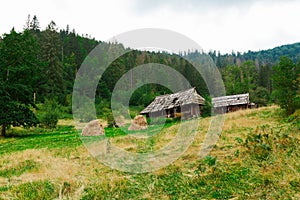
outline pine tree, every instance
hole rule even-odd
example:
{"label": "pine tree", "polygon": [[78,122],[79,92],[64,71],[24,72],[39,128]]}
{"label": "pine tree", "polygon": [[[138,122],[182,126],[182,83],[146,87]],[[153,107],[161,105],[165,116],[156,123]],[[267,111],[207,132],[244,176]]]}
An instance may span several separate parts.
{"label": "pine tree", "polygon": [[299,66],[294,64],[292,60],[288,57],[282,57],[280,60],[279,64],[273,67],[273,78],[272,76],[273,82],[273,96],[275,100],[282,108],[286,110],[288,114],[292,114],[295,110],[299,108],[300,105],[298,104],[296,100],[297,92],[297,84],[296,80],[300,71],[300,70]]}
{"label": "pine tree", "polygon": [[46,64],[45,71],[45,75],[47,90],[45,93],[48,94],[48,98],[59,97],[59,102],[62,102],[64,99],[63,94],[65,90],[65,85],[63,84],[64,70],[63,71],[62,56],[61,54],[62,50],[62,46],[61,41],[59,36],[59,32],[58,34],[55,22],[51,21],[51,22],[43,33],[42,42],[41,41],[42,49],[42,58],[43,60]]}
{"label": "pine tree", "polygon": [[30,28],[30,14],[28,14],[28,16],[26,22],[24,26],[24,30],[29,30]]}
{"label": "pine tree", "polygon": [[38,56],[37,55],[39,50],[35,39],[27,29],[22,33],[17,33],[13,28],[9,34],[5,34],[2,41],[0,43],[0,105],[0,124],[2,127],[1,135],[5,136],[7,128],[12,125],[15,126],[22,126],[27,127],[34,126],[39,122],[30,108],[35,106],[33,100],[33,91],[35,90],[36,80],[36,69],[39,64]]}
{"label": "pine tree", "polygon": [[40,32],[40,25],[38,20],[35,14],[31,22],[30,23],[30,30],[33,30],[35,32]]}

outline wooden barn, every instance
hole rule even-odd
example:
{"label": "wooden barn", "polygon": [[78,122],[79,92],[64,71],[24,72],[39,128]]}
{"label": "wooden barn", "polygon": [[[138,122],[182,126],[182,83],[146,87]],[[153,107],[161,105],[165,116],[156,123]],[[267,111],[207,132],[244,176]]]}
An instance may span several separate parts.
{"label": "wooden barn", "polygon": [[168,94],[156,97],[153,102],[148,105],[144,110],[139,113],[147,117],[151,116],[152,117],[162,117],[173,118],[177,116],[181,116],[182,119],[186,119],[194,117],[199,117],[200,115],[201,107],[204,105],[205,99],[198,94],[195,88],[190,88],[190,89],[182,91],[172,94]]}
{"label": "wooden barn", "polygon": [[219,113],[219,114],[223,113],[232,112],[243,109],[246,109],[250,107],[251,106],[248,93],[244,94],[240,94],[227,96],[224,96],[212,98],[212,102],[213,108],[214,113]]}

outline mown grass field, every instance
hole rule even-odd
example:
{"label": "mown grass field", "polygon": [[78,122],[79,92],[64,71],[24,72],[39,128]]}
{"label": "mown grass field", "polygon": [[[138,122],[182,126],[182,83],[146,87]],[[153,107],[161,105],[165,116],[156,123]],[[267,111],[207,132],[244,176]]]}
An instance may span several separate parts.
{"label": "mown grass field", "polygon": [[[300,131],[296,121],[291,122],[282,117],[280,109],[274,106],[252,110],[246,110],[227,114],[223,130],[218,142],[209,155],[202,159],[198,157],[199,151],[209,124],[210,118],[199,119],[200,125],[195,140],[186,152],[176,161],[167,167],[151,173],[136,174],[117,171],[109,168],[92,157],[83,145],[74,128],[71,121],[61,120],[57,130],[47,130],[38,128],[29,130],[17,129],[9,130],[11,137],[0,139],[0,199],[300,199]],[[128,151],[135,152],[149,152],[159,149],[172,140],[179,125],[179,121],[164,127],[162,132],[148,139],[138,139],[125,135],[118,129],[106,129],[106,133],[111,137],[111,142]]]}

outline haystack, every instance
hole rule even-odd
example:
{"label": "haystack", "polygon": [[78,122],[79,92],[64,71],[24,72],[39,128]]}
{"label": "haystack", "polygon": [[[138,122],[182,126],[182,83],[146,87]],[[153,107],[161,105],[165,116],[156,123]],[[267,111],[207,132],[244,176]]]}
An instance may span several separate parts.
{"label": "haystack", "polygon": [[115,122],[118,127],[123,127],[127,124],[126,123],[124,116],[120,115],[115,117]]}
{"label": "haystack", "polygon": [[99,136],[104,135],[104,129],[103,127],[98,120],[94,120],[90,121],[83,129],[82,132],[82,136]]}
{"label": "haystack", "polygon": [[133,120],[132,124],[129,126],[128,130],[143,130],[147,129],[147,123],[146,119],[143,115],[139,115],[137,116],[133,119]]}

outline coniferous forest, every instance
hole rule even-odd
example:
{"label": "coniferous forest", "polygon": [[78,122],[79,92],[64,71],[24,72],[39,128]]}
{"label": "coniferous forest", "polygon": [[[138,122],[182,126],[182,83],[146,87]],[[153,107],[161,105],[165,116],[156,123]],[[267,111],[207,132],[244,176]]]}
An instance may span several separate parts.
{"label": "coniferous forest", "polygon": [[[56,120],[49,122],[52,118],[57,119],[58,113],[67,115],[72,114],[71,105],[73,86],[77,71],[84,60],[91,50],[101,43],[112,49],[115,45],[122,46],[122,44],[112,43],[105,43],[92,38],[88,35],[79,35],[74,29],[70,30],[69,26],[61,30],[52,20],[46,28],[40,27],[38,18],[29,16],[22,32],[15,31],[13,27],[10,32],[1,36],[0,43],[0,102],[1,106],[0,121],[3,136],[10,125],[17,126],[31,127],[44,122],[46,126],[55,126]],[[286,110],[288,114],[293,113],[300,106],[299,87],[300,61],[300,42],[257,52],[249,51],[244,53],[236,52],[229,54],[221,54],[210,50],[208,54],[221,72],[227,95],[249,93],[251,101],[260,106],[276,103]],[[134,50],[127,54],[117,59],[103,75],[99,83],[95,101],[99,105],[98,114],[103,117],[109,118],[110,99],[112,91],[118,79],[125,73],[136,66],[146,63],[160,63],[172,67],[184,75],[203,97],[209,97],[207,88],[202,78],[194,78],[195,72],[191,64],[183,58],[193,56],[204,52],[182,52],[178,55],[161,52],[154,52]],[[140,88],[131,96],[130,104],[140,110],[147,105],[158,95],[169,93],[168,89],[161,86],[152,84]],[[48,114],[40,116],[35,115],[36,110],[41,110]],[[57,114],[54,112],[58,108]]]}

